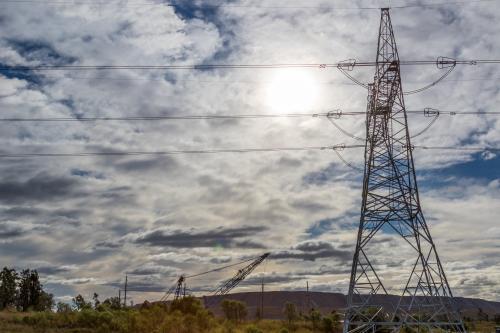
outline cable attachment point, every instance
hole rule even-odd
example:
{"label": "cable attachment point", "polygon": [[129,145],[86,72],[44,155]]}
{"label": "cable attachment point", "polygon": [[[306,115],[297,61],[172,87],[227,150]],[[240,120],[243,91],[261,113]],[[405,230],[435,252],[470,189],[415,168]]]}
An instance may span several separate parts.
{"label": "cable attachment point", "polygon": [[438,57],[436,61],[436,65],[438,69],[442,69],[447,68],[447,70],[440,78],[428,85],[421,88],[415,90],[409,91],[402,93],[405,95],[409,95],[421,92],[430,88],[434,86],[443,80],[453,71],[456,66],[457,62],[455,59],[444,57]]}
{"label": "cable attachment point", "polygon": [[440,115],[440,111],[436,109],[430,108],[424,108],[424,116],[427,117],[436,117]]}
{"label": "cable attachment point", "polygon": [[412,152],[415,148],[415,146],[413,145],[402,145],[401,148],[402,151],[407,150],[412,150]]}
{"label": "cable attachment point", "polygon": [[333,150],[339,152],[337,151],[341,151],[345,150],[346,146],[345,144],[337,144],[339,145],[332,146],[332,148]]}
{"label": "cable attachment point", "polygon": [[354,59],[347,59],[349,60],[344,60],[339,62],[337,66],[338,69],[340,69],[348,71],[352,71],[356,65],[356,60]]}
{"label": "cable attachment point", "polygon": [[342,151],[344,150],[346,146],[345,147],[345,143],[343,143],[333,146],[328,147],[324,147],[324,149],[330,149],[337,152],[338,151]]}
{"label": "cable attachment point", "polygon": [[327,118],[340,119],[342,115],[342,110],[338,109],[338,110],[329,111],[326,115]]}
{"label": "cable attachment point", "polygon": [[441,56],[437,58],[436,63],[437,68],[440,69],[454,67],[456,66],[456,60],[452,58],[444,57]]}

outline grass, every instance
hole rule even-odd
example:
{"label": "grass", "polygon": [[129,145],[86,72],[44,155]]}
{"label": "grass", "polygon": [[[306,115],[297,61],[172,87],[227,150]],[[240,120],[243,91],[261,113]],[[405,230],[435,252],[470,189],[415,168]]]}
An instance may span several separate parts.
{"label": "grass", "polygon": [[[276,320],[243,321],[239,322],[229,321],[222,318],[216,318],[195,299],[186,298],[169,306],[158,304],[149,306],[139,309],[123,309],[113,310],[103,305],[96,310],[90,309],[60,313],[48,312],[22,312],[6,311],[0,312],[0,332],[5,333],[269,333],[340,333],[341,329],[339,321],[333,326],[324,324],[329,320],[317,321],[317,328],[313,331],[311,322],[303,319],[295,320],[291,326],[284,321]],[[481,333],[492,333],[496,330],[494,322],[477,321],[467,323],[469,331]]]}
{"label": "grass", "polygon": [[[70,319],[66,318],[61,321],[62,314],[46,313],[10,313],[0,312],[0,332],[5,333],[105,333],[118,332],[116,333],[129,332],[188,333],[195,333],[199,332],[208,333],[249,333],[270,332],[283,333],[287,332],[302,333],[308,333],[312,332],[307,323],[303,321],[299,321],[294,325],[294,329],[287,330],[285,325],[282,321],[274,320],[247,321],[239,323],[234,323],[221,319],[214,319],[214,322],[206,330],[195,327],[190,327],[183,321],[187,318],[182,318],[176,323],[165,324],[165,319],[158,321],[161,323],[155,327],[132,325],[125,325],[121,327],[113,327],[98,321],[84,323],[77,319],[76,324]],[[57,320],[52,320],[55,316]],[[81,316],[77,313],[76,317]]]}
{"label": "grass", "polygon": [[[26,313],[18,312],[0,312],[0,332],[5,333],[125,333],[262,333],[284,333],[308,333],[313,332],[309,322],[297,320],[291,328],[284,321],[276,320],[242,321],[238,323],[219,318],[215,318],[206,312],[191,314],[183,314],[179,312],[170,313],[162,308],[153,307],[145,310],[134,309],[103,312],[92,310],[85,310],[80,312],[62,313],[43,312],[39,313],[30,312]],[[323,329],[315,332],[323,332]]]}

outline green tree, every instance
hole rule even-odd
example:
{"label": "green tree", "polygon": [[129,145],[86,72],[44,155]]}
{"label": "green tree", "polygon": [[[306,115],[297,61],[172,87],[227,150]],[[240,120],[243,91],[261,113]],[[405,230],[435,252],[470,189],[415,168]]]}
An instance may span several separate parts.
{"label": "green tree", "polygon": [[91,303],[85,301],[84,297],[80,294],[79,294],[74,298],[72,299],[73,307],[75,310],[80,311],[92,308]]}
{"label": "green tree", "polygon": [[225,316],[228,320],[236,322],[239,322],[245,319],[247,315],[247,307],[245,303],[239,301],[233,300],[224,299],[221,303],[221,306]]}
{"label": "green tree", "polygon": [[34,305],[34,309],[37,311],[51,311],[55,305],[53,294],[48,293],[42,290],[42,291],[38,300],[38,304]]}
{"label": "green tree", "polygon": [[287,321],[288,325],[291,326],[299,317],[296,306],[294,303],[286,302],[284,307],[283,312]]}
{"label": "green tree", "polygon": [[322,319],[321,313],[318,310],[312,309],[309,315],[309,320],[311,321],[313,333],[319,330],[321,321]]}
{"label": "green tree", "polygon": [[97,309],[99,306],[101,302],[100,302],[98,298],[99,296],[98,294],[94,292],[93,296],[94,308],[95,309]]}
{"label": "green tree", "polygon": [[[209,312],[202,304],[200,300],[191,296],[186,297],[175,300],[171,303],[168,310],[169,314],[163,323],[162,323],[160,331],[166,330],[167,332],[194,333],[210,332],[215,323],[213,316]],[[156,308],[161,309],[156,306],[150,308],[152,309]]]}
{"label": "green tree", "polygon": [[9,306],[15,305],[17,294],[17,284],[18,276],[15,270],[4,267],[0,274],[0,310],[4,309]]}
{"label": "green tree", "polygon": [[112,297],[104,300],[102,304],[114,310],[117,310],[121,308],[120,299],[117,297]]}
{"label": "green tree", "polygon": [[341,327],[340,316],[337,312],[333,311],[329,316],[325,316],[322,320],[322,328],[323,332],[328,333],[334,333],[341,332]]}
{"label": "green tree", "polygon": [[56,309],[57,313],[67,313],[72,312],[72,309],[70,305],[66,303],[62,302],[58,302],[56,306]]}
{"label": "green tree", "polygon": [[183,314],[191,314],[193,315],[200,311],[203,307],[200,301],[194,297],[192,296],[188,296],[186,297],[180,298],[173,301],[170,306],[170,312],[180,311]]}
{"label": "green tree", "polygon": [[39,273],[35,270],[26,269],[21,272],[19,287],[18,308],[23,311],[27,311],[31,308],[36,309],[40,303],[43,291],[42,285],[40,283],[38,274]]}

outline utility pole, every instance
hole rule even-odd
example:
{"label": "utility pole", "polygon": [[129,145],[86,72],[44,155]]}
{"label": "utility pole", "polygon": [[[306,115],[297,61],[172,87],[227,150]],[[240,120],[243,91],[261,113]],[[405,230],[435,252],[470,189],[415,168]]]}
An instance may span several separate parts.
{"label": "utility pole", "polygon": [[311,295],[309,295],[309,281],[306,281],[306,287],[307,293],[306,291],[307,299],[307,311],[310,312],[311,310]]}
{"label": "utility pole", "polygon": [[117,290],[119,291],[119,298],[118,296],[119,300],[118,304],[121,306],[121,289]]}
{"label": "utility pole", "polygon": [[[466,332],[464,327],[435,246],[421,209],[402,89],[399,58],[388,8],[383,8],[381,14],[374,83],[368,86],[368,103],[366,121],[365,163],[361,214],[347,300],[348,305],[344,322],[344,332],[399,332],[404,329],[447,332]],[[390,260],[399,262],[396,275],[386,267]],[[390,252],[384,251],[380,244],[391,237]],[[395,298],[387,295],[399,295],[395,303]]]}
{"label": "utility pole", "polygon": [[264,277],[262,277],[261,288],[261,300],[260,311],[260,315],[261,319],[264,319]]}
{"label": "utility pole", "polygon": [[124,294],[124,307],[127,307],[127,288],[128,280],[128,276],[126,275],[125,283]]}

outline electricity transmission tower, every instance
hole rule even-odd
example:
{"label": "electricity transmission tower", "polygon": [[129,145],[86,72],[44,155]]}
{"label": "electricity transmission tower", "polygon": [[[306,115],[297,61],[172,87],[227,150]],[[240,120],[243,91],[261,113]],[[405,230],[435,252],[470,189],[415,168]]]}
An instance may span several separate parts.
{"label": "electricity transmission tower", "polygon": [[[421,210],[402,90],[399,59],[388,9],[383,8],[381,16],[374,83],[369,85],[369,90],[366,125],[365,164],[361,216],[352,268],[348,297],[348,307],[344,323],[344,332],[398,332],[407,328],[426,331],[443,331],[466,332],[455,303],[434,243]],[[393,260],[397,261],[398,271],[388,272],[387,268]],[[387,248],[398,242],[397,247]]]}

